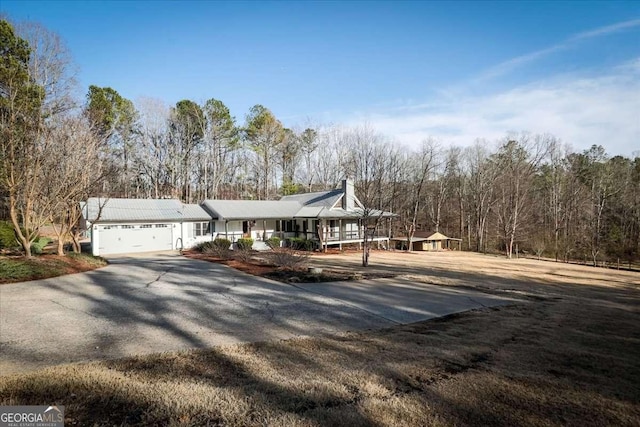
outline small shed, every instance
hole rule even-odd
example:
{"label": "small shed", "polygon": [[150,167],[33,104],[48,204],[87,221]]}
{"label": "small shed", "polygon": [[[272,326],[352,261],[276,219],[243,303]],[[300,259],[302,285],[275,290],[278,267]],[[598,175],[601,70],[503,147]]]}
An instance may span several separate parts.
{"label": "small shed", "polygon": [[[421,248],[419,249],[414,246],[414,250],[432,251],[447,250],[456,249],[460,249],[460,245],[461,239],[448,237],[439,232],[435,232],[420,242]],[[456,241],[457,243],[456,247],[454,247]]]}
{"label": "small shed", "polygon": [[[412,250],[419,251],[434,251],[447,250],[460,249],[460,243],[463,239],[447,237],[443,234],[438,232],[430,233],[416,232],[412,240]],[[391,239],[396,242],[396,247],[400,249],[406,249],[407,241],[407,236],[399,236]]]}

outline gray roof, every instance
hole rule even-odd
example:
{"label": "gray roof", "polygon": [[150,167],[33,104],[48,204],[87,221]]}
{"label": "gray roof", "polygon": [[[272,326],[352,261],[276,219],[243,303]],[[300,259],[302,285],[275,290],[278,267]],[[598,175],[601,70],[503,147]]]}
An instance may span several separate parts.
{"label": "gray roof", "polygon": [[285,219],[294,217],[301,207],[300,203],[296,201],[277,201],[255,200],[205,200],[202,205],[215,219],[224,220],[263,219]]}
{"label": "gray roof", "polygon": [[[202,205],[211,215],[214,219],[223,220],[249,220],[272,219],[315,218],[358,218],[363,216],[364,211],[358,207],[352,211],[344,211],[341,206],[331,209],[340,199],[343,194],[341,189],[329,191],[286,196],[277,201],[239,200],[205,200]],[[378,216],[388,217],[396,215],[386,212],[372,210],[366,213],[371,217]]]}
{"label": "gray roof", "polygon": [[[253,200],[205,200],[201,205],[185,204],[175,199],[107,199],[91,198],[81,205],[86,219],[91,222],[115,222],[190,221],[225,220],[245,220],[311,218],[360,218],[365,213],[356,197],[356,209],[345,212],[339,202],[343,196],[343,189],[286,196],[277,201]],[[385,217],[396,216],[390,213],[374,210],[366,212],[369,217],[380,216]],[[99,219],[97,219],[100,206],[103,206]]]}
{"label": "gray roof", "polygon": [[211,216],[198,205],[185,204],[175,199],[129,199],[107,198],[89,198],[83,210],[85,219],[91,222],[127,222],[182,221],[211,220]]}
{"label": "gray roof", "polygon": [[360,208],[356,208],[351,211],[346,211],[340,208],[341,209],[324,209],[316,216],[319,218],[363,218],[365,215],[369,218],[381,217],[384,218],[396,217],[397,215],[389,212],[372,209],[366,211]]}
{"label": "gray roof", "polygon": [[339,201],[343,194],[343,192],[340,188],[335,190],[300,194],[285,196],[280,199],[282,201],[294,201],[298,202],[302,205],[306,206],[331,208]]}
{"label": "gray roof", "polygon": [[196,204],[183,204],[183,221],[194,220],[205,220],[210,221],[212,218],[210,214],[201,206]]}
{"label": "gray roof", "polygon": [[300,218],[312,218],[319,217],[319,215],[326,209],[322,207],[314,207],[302,206],[298,211],[295,216],[295,217]]}

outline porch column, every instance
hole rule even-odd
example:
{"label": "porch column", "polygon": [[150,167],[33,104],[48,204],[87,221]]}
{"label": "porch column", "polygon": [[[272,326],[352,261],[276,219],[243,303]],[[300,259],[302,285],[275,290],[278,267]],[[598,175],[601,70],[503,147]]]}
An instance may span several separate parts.
{"label": "porch column", "polygon": [[342,219],[339,219],[339,233],[338,237],[340,241],[339,246],[339,250],[342,251],[342,242],[343,238]]}
{"label": "porch column", "polygon": [[92,224],[91,227],[91,239],[92,255],[96,256],[100,256],[99,249],[99,225]]}
{"label": "porch column", "polygon": [[262,240],[265,241],[267,240],[266,235],[266,220],[263,220],[263,233]]}
{"label": "porch column", "polygon": [[229,240],[228,239],[228,222],[229,221],[225,220],[225,239]]}
{"label": "porch column", "polygon": [[328,246],[327,242],[328,234],[327,223],[326,219],[323,219],[322,221],[322,225],[324,237],[324,251],[326,254]]}

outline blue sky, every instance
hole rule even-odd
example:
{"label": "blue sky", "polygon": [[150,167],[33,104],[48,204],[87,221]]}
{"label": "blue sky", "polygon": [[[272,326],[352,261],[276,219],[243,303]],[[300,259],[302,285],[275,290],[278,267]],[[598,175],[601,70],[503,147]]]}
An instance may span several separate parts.
{"label": "blue sky", "polygon": [[260,103],[271,109],[287,126],[303,126],[308,123],[352,125],[367,122],[400,144],[414,146],[429,135],[447,144],[470,145],[478,136],[493,141],[510,131],[551,132],[578,150],[602,143],[610,154],[628,154],[640,149],[640,2],[230,2],[41,2],[1,0],[0,10],[14,20],[38,21],[64,38],[79,68],[80,91],[84,94],[90,84],[112,87],[128,98],[153,97],[170,104],[185,98],[201,102],[213,97],[224,101],[241,123],[250,106]]}

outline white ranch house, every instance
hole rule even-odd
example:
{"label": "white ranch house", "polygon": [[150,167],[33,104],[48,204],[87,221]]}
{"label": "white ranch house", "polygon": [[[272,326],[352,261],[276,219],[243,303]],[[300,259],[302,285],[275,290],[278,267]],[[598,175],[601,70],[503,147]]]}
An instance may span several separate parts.
{"label": "white ranch house", "polygon": [[[90,198],[85,206],[87,227],[91,232],[92,252],[96,255],[191,248],[201,242],[223,237],[235,242],[242,237],[254,238],[254,249],[266,249],[265,240],[275,236],[283,239],[295,237],[313,241],[317,247],[342,246],[346,244],[359,244],[364,241],[365,233],[364,216],[379,217],[383,225],[394,215],[388,212],[367,211],[355,195],[352,181],[344,179],[340,189],[286,196],[277,201],[241,200],[206,200],[200,205],[184,204],[177,200],[123,199],[102,199],[102,210],[99,198]],[[367,230],[367,238],[386,248],[389,243],[388,231]]]}

